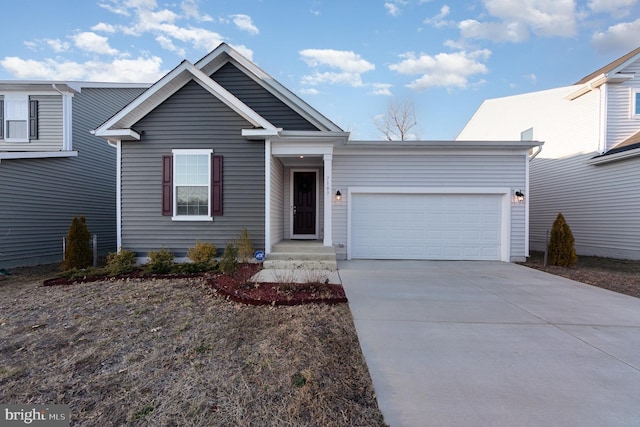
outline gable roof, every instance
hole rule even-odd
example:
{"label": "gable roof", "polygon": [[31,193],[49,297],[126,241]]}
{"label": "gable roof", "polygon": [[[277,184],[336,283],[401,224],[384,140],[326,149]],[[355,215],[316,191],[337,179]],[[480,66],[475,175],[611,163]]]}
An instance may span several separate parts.
{"label": "gable roof", "polygon": [[130,127],[180,89],[188,82],[193,80],[219,99],[254,126],[255,130],[261,129],[260,135],[277,135],[280,130],[215,81],[209,76],[216,70],[231,61],[256,82],[295,111],[314,124],[322,131],[343,132],[340,128],[307,104],[225,43],[223,43],[195,64],[184,60],[141,95],[95,130],[94,134],[106,139],[139,140],[141,135]]}
{"label": "gable roof", "polygon": [[320,113],[264,71],[254,63],[242,55],[227,44],[223,42],[215,49],[200,60],[195,63],[196,67],[202,70],[206,75],[211,75],[221,68],[227,63],[230,62],[242,71],[249,77],[294,111],[313,124],[319,129],[326,131],[342,132],[342,129],[326,117]]}
{"label": "gable roof", "polygon": [[616,74],[622,69],[629,63],[634,61],[636,56],[640,55],[640,46],[634,50],[619,58],[579,80],[579,81],[574,84],[578,85],[587,83],[599,76],[603,75]]}

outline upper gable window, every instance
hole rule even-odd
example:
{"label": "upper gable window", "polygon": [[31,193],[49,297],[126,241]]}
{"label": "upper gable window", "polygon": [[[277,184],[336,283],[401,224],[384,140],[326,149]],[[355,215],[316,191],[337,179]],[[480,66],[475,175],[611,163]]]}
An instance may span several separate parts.
{"label": "upper gable window", "polygon": [[4,139],[5,142],[28,142],[32,139],[37,139],[38,125],[37,121],[38,107],[37,101],[30,100],[28,95],[24,93],[9,93],[4,95],[2,102],[0,102],[0,139]]}
{"label": "upper gable window", "polygon": [[633,118],[640,118],[640,89],[636,89],[636,90],[632,92],[632,107],[631,114]]}

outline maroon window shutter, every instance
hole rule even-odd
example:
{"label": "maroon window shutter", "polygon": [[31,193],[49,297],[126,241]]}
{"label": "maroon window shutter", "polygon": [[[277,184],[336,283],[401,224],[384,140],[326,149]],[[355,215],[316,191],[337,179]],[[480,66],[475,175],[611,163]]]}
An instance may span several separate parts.
{"label": "maroon window shutter", "polygon": [[173,169],[172,165],[173,159],[173,155],[164,155],[162,163],[162,216],[173,216]]}
{"label": "maroon window shutter", "polygon": [[211,187],[211,212],[212,216],[223,216],[223,156],[219,155],[212,155],[211,162],[212,160]]}

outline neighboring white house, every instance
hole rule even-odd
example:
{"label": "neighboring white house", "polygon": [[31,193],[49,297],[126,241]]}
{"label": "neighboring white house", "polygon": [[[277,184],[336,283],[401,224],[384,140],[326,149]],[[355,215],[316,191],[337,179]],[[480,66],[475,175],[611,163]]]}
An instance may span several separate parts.
{"label": "neighboring white house", "polygon": [[528,199],[530,211],[530,245],[532,250],[544,250],[547,231],[560,211],[572,228],[578,254],[633,259],[640,259],[640,47],[569,86],[514,96],[485,100],[458,136],[456,140],[544,140],[544,148],[530,164],[530,192]]}

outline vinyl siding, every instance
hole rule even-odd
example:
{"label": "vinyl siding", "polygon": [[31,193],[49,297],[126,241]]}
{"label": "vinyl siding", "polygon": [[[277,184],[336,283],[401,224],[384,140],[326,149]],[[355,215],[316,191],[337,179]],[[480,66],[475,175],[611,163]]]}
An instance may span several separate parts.
{"label": "vinyl siding", "polygon": [[[423,152],[404,155],[375,156],[373,155],[347,156],[336,153],[333,159],[333,187],[341,189],[342,200],[333,205],[333,242],[337,247],[337,254],[344,258],[347,252],[348,190],[349,186],[382,187],[456,187],[460,188],[499,187],[515,189],[525,189],[525,177],[526,159],[525,155],[453,155],[438,154],[430,155]],[[511,220],[510,251],[511,259],[519,259],[525,257],[525,204],[511,205]]]}
{"label": "vinyl siding", "polygon": [[[90,232],[98,235],[99,254],[103,255],[116,249],[115,208],[115,150],[104,141],[91,135],[88,131],[95,128],[142,92],[142,89],[84,88],[73,99],[73,145],[79,152],[78,157],[66,158],[3,160],[0,164],[0,262],[0,268],[59,262],[62,258],[62,237],[66,235],[73,216],[85,215]],[[40,135],[55,135],[59,130],[48,131],[41,125]]]}
{"label": "vinyl siding", "polygon": [[[213,243],[221,250],[227,242],[237,238],[242,228],[247,228],[256,250],[264,248],[264,194],[265,188],[264,169],[264,142],[247,140],[241,137],[241,129],[252,126],[211,94],[192,81],[187,84],[132,127],[143,134],[141,142],[122,142],[122,246],[144,257],[148,251],[165,247],[179,257],[185,256],[188,248],[193,246],[197,239]],[[216,155],[224,155],[223,198],[224,215],[214,217],[213,221],[172,221],[170,217],[162,217],[162,155],[171,154],[171,149],[213,149]]]}
{"label": "vinyl siding", "polygon": [[640,194],[637,187],[640,182],[640,159],[636,158],[597,166],[586,164],[587,160],[598,154],[594,152],[561,159],[535,159],[531,164],[531,221],[530,225],[532,250],[545,250],[546,230],[550,229],[558,213],[562,213],[572,230],[578,254],[631,259],[640,259],[640,223],[637,216],[640,211]]}
{"label": "vinyl siding", "polygon": [[[545,249],[546,235],[558,213],[562,212],[573,231],[578,254],[635,259],[640,259],[640,227],[637,220],[640,200],[637,189],[640,180],[639,159],[634,159],[595,166],[587,164],[588,160],[599,154],[600,129],[599,124],[601,90],[597,89],[569,102],[550,98],[542,104],[548,105],[548,112],[533,113],[524,101],[536,99],[535,93],[520,97],[521,103],[513,104],[506,98],[487,101],[468,124],[461,136],[467,138],[512,138],[524,122],[535,116],[539,120],[530,124],[534,127],[534,138],[545,142],[541,152],[530,164],[530,249],[541,251]],[[618,85],[608,85],[608,147],[616,140],[637,132],[639,123],[629,120],[629,88]],[[500,111],[509,111],[509,120],[499,120]],[[565,96],[564,90],[546,91],[550,95]],[[635,123],[635,132],[629,126]]]}
{"label": "vinyl siding", "polygon": [[[634,90],[640,90],[640,80],[637,78],[633,78],[622,83],[616,84],[608,84],[607,109],[607,149],[611,149],[615,145],[623,141],[639,131],[640,131],[640,119],[632,117],[631,113],[632,103],[632,95]],[[623,70],[623,73],[635,74],[636,76],[640,75],[640,61],[637,61]]]}
{"label": "vinyl siding", "polygon": [[63,144],[63,116],[62,95],[31,95],[29,99],[38,101],[38,139],[33,139],[27,143],[12,143],[0,142],[0,150],[5,151],[58,151],[62,150]]}
{"label": "vinyl siding", "polygon": [[248,106],[275,126],[287,130],[304,130],[317,131],[318,129],[306,120],[299,114],[274,96],[232,64],[228,62],[210,77],[230,92]]}
{"label": "vinyl siding", "polygon": [[284,167],[278,158],[271,157],[271,227],[270,231],[271,235],[271,243],[275,244],[283,240],[285,232],[284,219],[285,204],[284,199]]}

